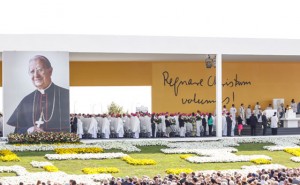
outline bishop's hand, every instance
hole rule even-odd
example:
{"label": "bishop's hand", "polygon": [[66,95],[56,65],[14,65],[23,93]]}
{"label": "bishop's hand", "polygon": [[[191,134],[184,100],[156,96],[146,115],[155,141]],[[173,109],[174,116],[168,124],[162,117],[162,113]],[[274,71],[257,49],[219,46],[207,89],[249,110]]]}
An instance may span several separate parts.
{"label": "bishop's hand", "polygon": [[43,132],[45,131],[41,128],[37,126],[34,126],[34,128],[33,132]]}
{"label": "bishop's hand", "polygon": [[43,132],[45,131],[41,128],[36,126],[32,126],[34,127],[30,127],[27,131],[28,134],[36,132]]}

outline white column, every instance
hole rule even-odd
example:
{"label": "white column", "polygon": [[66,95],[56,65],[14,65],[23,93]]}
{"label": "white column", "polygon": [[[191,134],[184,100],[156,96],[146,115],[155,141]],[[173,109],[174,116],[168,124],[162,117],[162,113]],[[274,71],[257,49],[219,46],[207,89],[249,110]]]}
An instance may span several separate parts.
{"label": "white column", "polygon": [[217,122],[216,129],[216,137],[222,137],[222,54],[217,54],[216,57],[216,116],[216,124]]}

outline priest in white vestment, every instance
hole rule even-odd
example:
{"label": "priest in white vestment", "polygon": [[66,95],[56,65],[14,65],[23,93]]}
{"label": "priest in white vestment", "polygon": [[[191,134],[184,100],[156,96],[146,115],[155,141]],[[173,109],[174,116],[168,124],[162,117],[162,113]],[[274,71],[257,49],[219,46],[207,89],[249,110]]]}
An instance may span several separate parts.
{"label": "priest in white vestment", "polygon": [[294,113],[295,112],[296,114],[297,110],[297,104],[293,98],[291,101],[291,105],[290,106]]}
{"label": "priest in white vestment", "polygon": [[201,115],[200,111],[197,111],[196,118],[196,136],[199,137],[200,137],[201,129],[202,122],[201,121],[201,117],[200,113]]}
{"label": "priest in white vestment", "polygon": [[[159,114],[158,116],[158,120],[159,120],[161,121],[158,121],[157,126],[157,132],[160,133],[158,134],[163,133],[162,128],[162,126],[164,122],[162,121],[162,117],[165,117],[161,115],[163,114]],[[161,136],[156,136],[159,137]]]}
{"label": "priest in white vestment", "polygon": [[223,112],[222,115],[222,134],[223,136],[227,136],[227,128],[226,115],[225,114],[227,113]]}
{"label": "priest in white vestment", "polygon": [[254,113],[256,117],[258,117],[259,111],[260,108],[261,110],[261,107],[259,103],[260,102],[257,102],[254,108]]}
{"label": "priest in white vestment", "polygon": [[140,125],[140,129],[141,133],[144,133],[145,135],[146,131],[146,128],[145,119],[143,114],[142,113],[139,117]]}
{"label": "priest in white vestment", "polygon": [[122,119],[124,124],[124,132],[129,132],[130,128],[130,120],[129,116],[125,115],[124,114]]}
{"label": "priest in white vestment", "polygon": [[117,115],[116,122],[117,127],[116,125],[116,127],[117,137],[122,138],[124,137],[124,131],[123,120],[121,119],[121,115]]}
{"label": "priest in white vestment", "polygon": [[96,116],[96,118],[98,125],[98,133],[102,133],[102,119],[103,119],[100,114]]}
{"label": "priest in white vestment", "polygon": [[110,120],[110,129],[111,133],[117,134],[115,135],[117,136],[118,135],[117,128],[117,119],[115,115],[116,114],[112,114],[109,120]]}
{"label": "priest in white vestment", "polygon": [[136,114],[132,114],[130,121],[131,127],[131,129],[134,134],[133,138],[134,137],[135,138],[139,138],[140,128],[140,121]]}
{"label": "priest in white vestment", "polygon": [[246,110],[246,122],[249,126],[250,122],[250,118],[252,113],[251,108],[251,107],[249,104],[248,107]]}
{"label": "priest in white vestment", "polygon": [[162,133],[164,133],[165,135],[166,131],[165,118],[166,120],[165,115],[166,114],[162,114],[162,115],[158,117],[161,118],[162,121],[161,124],[160,123]]}
{"label": "priest in white vestment", "polygon": [[232,120],[231,134],[231,136],[234,136],[234,132],[236,124],[236,119],[233,119],[232,115],[230,113],[230,116]]}
{"label": "priest in white vestment", "polygon": [[193,130],[193,126],[191,120],[192,115],[188,115],[185,123],[186,128],[186,132],[190,134],[191,134],[192,130]]}
{"label": "priest in white vestment", "polygon": [[78,134],[79,138],[82,138],[83,133],[84,134],[83,130],[82,121],[81,122],[80,117],[81,116],[77,115],[77,136]]}
{"label": "priest in white vestment", "polygon": [[237,111],[234,104],[232,104],[232,107],[230,109],[230,113],[232,117],[233,121],[234,120],[236,119],[236,115]]}
{"label": "priest in white vestment", "polygon": [[105,139],[109,139],[110,133],[110,123],[108,119],[106,114],[103,115],[102,126],[102,133]]}
{"label": "priest in white vestment", "polygon": [[179,122],[179,114],[174,113],[176,114],[174,116],[175,122],[176,134],[177,136],[180,135],[180,131]]}
{"label": "priest in white vestment", "polygon": [[239,109],[239,114],[243,121],[243,124],[245,124],[245,111],[244,104],[242,103]]}
{"label": "priest in white vestment", "polygon": [[114,133],[114,128],[112,122],[112,116],[113,115],[109,114],[108,113],[107,118],[110,124],[110,132],[111,134],[113,130]]}
{"label": "priest in white vestment", "polygon": [[97,129],[98,125],[96,118],[95,120],[95,115],[92,115],[91,119],[90,117],[91,121],[90,126],[88,130],[88,133],[92,135],[92,138],[97,138],[98,127]]}

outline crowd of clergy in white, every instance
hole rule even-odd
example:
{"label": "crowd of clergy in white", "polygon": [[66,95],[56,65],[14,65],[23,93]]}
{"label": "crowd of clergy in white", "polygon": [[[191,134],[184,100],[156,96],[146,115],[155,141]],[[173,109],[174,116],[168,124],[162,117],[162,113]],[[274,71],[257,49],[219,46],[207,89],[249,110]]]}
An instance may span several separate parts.
{"label": "crowd of clergy in white", "polygon": [[[199,110],[196,115],[195,113],[189,114],[176,113],[172,114],[166,113],[144,113],[118,114],[99,114],[97,115],[93,114],[89,115],[81,114],[71,114],[71,132],[77,133],[81,138],[83,134],[87,133],[91,134],[92,138],[98,138],[100,133],[101,138],[105,138],[116,137],[121,138],[127,136],[127,137],[138,138],[141,136],[146,137],[170,137],[171,132],[174,135],[182,137],[191,136],[198,136],[205,135],[210,132],[210,136],[215,128],[213,128],[214,122],[213,124],[214,119],[211,114],[201,114]],[[208,120],[212,120],[207,127],[205,126],[208,124]]]}
{"label": "crowd of clergy in white", "polygon": [[[111,137],[123,138],[124,137],[139,138],[140,136],[145,137],[168,137],[173,136],[188,137],[212,136],[216,128],[215,119],[215,115],[210,113],[201,113],[199,110],[195,113],[188,114],[182,113],[177,113],[169,114],[168,112],[164,113],[146,113],[116,114],[90,114],[71,114],[70,125],[71,123],[71,132],[78,134],[80,138],[86,133],[90,134],[92,138],[99,138],[99,137],[107,139]],[[282,103],[277,110],[278,113],[267,119],[265,114],[258,101],[252,110],[250,105],[245,109],[243,102],[238,110],[233,103],[231,108],[228,111],[225,104],[223,107],[222,118],[222,136],[234,136],[234,131],[237,126],[238,134],[240,136],[243,129],[243,125],[247,124],[251,126],[251,135],[256,135],[255,130],[256,124],[261,123],[265,134],[267,122],[270,123],[270,127],[272,128],[272,134],[277,134],[278,121],[283,115],[286,109]],[[297,104],[292,100],[290,107],[297,113]],[[273,109],[270,103],[266,109]]]}

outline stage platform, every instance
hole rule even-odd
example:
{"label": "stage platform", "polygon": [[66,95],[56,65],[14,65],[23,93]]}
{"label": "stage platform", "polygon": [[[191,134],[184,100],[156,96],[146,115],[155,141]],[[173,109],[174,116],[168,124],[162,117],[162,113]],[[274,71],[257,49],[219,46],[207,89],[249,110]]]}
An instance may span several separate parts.
{"label": "stage platform", "polygon": [[[300,128],[289,128],[279,127],[277,130],[277,135],[300,135]],[[250,136],[251,134],[251,129],[249,125],[245,125],[243,130],[242,133],[243,136]],[[256,128],[256,136],[264,135],[263,134],[262,125],[260,124],[258,124]],[[267,137],[268,136],[272,135],[271,128],[267,128],[266,133]],[[235,130],[235,134],[237,135],[237,130]]]}

